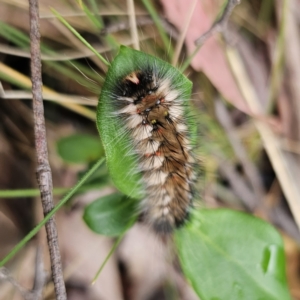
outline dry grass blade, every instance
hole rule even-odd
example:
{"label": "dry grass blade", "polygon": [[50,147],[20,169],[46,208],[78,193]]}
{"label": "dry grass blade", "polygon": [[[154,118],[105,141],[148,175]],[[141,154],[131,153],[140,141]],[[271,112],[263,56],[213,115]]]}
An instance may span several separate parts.
{"label": "dry grass blade", "polygon": [[[57,51],[50,55],[46,54],[42,54],[41,57],[43,61],[67,61],[76,59],[87,58],[94,56],[94,54],[90,51],[84,47],[81,46],[79,50],[73,49],[68,49]],[[29,58],[31,54],[27,51],[10,46],[6,45],[0,43],[0,53],[2,53],[16,56]],[[101,54],[108,52],[112,49],[110,48],[112,47],[98,44],[94,44],[93,47]],[[153,33],[143,35],[139,40],[144,42],[149,39],[155,38],[157,36],[155,32],[151,32]],[[128,46],[132,44],[132,40],[126,37],[120,37],[119,40],[120,44]],[[147,20],[146,24],[153,24],[152,19],[150,23]]]}
{"label": "dry grass blade", "polygon": [[180,34],[179,38],[176,45],[174,54],[172,60],[172,64],[175,66],[177,64],[182,47],[185,40],[189,25],[193,14],[197,3],[199,1],[195,0],[194,0],[186,17],[184,28]]}
{"label": "dry grass blade", "polygon": [[[297,178],[291,171],[293,167],[281,147],[281,144],[279,139],[267,124],[259,120],[254,120],[256,127],[260,134],[264,144],[265,149],[273,166],[274,170],[281,185],[283,191],[286,197],[295,220],[300,230],[300,190]],[[227,48],[228,59],[235,77],[239,79],[238,82],[242,92],[251,110],[253,111],[254,115],[258,115],[262,116],[264,112],[262,107],[245,70],[241,59],[237,51],[232,48]]]}
{"label": "dry grass blade", "polygon": [[128,14],[129,15],[130,27],[131,35],[133,42],[134,49],[139,50],[140,50],[138,33],[137,29],[136,18],[135,9],[133,0],[127,0]]}
{"label": "dry grass blade", "polygon": [[[88,99],[75,95],[68,95],[59,93],[55,94],[44,93],[43,95],[43,99],[46,100],[56,102],[73,103],[82,105],[95,106],[97,105],[98,101],[97,97],[92,97]],[[0,91],[0,98],[5,99],[26,99],[31,100],[33,95],[29,92],[25,91],[4,91],[2,95]]]}
{"label": "dry grass blade", "polygon": [[300,139],[300,86],[299,82],[300,76],[300,39],[299,20],[297,20],[296,11],[296,7],[300,5],[293,0],[284,0],[289,2],[287,9],[289,13],[286,19],[286,31],[284,43],[284,48],[286,64],[290,74],[288,83],[290,87],[292,98],[294,102],[294,106],[297,113],[297,130],[298,134],[297,138]]}
{"label": "dry grass blade", "polygon": [[[0,73],[5,74],[7,77],[12,78],[21,86],[28,89],[31,87],[31,83],[29,78],[4,64],[0,62]],[[63,106],[88,118],[92,120],[96,119],[95,118],[95,113],[84,107],[77,104],[61,102],[60,101],[56,103],[58,103]],[[59,94],[47,87],[43,86],[43,92],[47,93],[49,95],[58,96]]]}
{"label": "dry grass blade", "polygon": [[[122,11],[117,9],[116,10],[110,9],[108,10],[102,10],[100,11],[102,12],[96,13],[96,15],[105,16],[127,16],[127,12]],[[61,16],[65,18],[75,17],[73,18],[75,18],[87,16],[86,15],[84,12],[63,12],[65,13],[61,13]],[[44,13],[39,17],[42,19],[54,19],[55,17],[50,13]],[[136,10],[135,13],[135,15],[140,16],[147,16],[148,14],[147,12]]]}

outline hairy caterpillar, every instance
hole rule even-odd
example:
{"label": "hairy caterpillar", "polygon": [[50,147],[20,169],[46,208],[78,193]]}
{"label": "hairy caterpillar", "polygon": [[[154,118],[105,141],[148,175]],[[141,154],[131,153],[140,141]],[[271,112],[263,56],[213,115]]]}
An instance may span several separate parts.
{"label": "hairy caterpillar", "polygon": [[192,153],[192,144],[195,134],[193,123],[190,114],[189,100],[191,92],[192,83],[176,69],[162,60],[138,51],[122,46],[108,71],[106,79],[103,86],[97,111],[97,124],[106,152],[108,167],[115,184],[122,192],[131,197],[142,199],[140,207],[143,214],[148,222],[159,232],[169,232],[174,228],[180,226],[185,220],[192,202],[193,194],[193,187],[196,176],[194,169],[195,160]]}

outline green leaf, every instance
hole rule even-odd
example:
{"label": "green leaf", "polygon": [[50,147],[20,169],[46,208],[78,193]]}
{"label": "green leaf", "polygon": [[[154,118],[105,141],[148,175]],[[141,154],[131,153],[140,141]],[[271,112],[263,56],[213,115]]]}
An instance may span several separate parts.
{"label": "green leaf", "polygon": [[96,200],[85,208],[84,217],[83,215],[84,220],[91,230],[99,234],[110,236],[117,236],[123,233],[127,230],[133,225],[137,218],[136,201],[123,195],[119,194],[113,194],[100,198]]}
{"label": "green leaf", "polygon": [[100,140],[96,137],[84,134],[76,134],[61,139],[58,141],[57,146],[58,153],[64,161],[71,163],[88,163],[96,160],[100,158],[104,153],[102,145]]}
{"label": "green leaf", "polygon": [[202,210],[194,212],[189,224],[176,232],[175,238],[183,271],[202,300],[290,300],[285,273],[285,260],[282,240],[278,232],[269,224],[255,217],[238,212],[221,209],[217,210]]}
{"label": "green leaf", "polygon": [[176,87],[182,94],[182,99],[189,130],[192,136],[190,140],[195,140],[196,128],[190,116],[191,109],[189,103],[192,85],[190,81],[174,67],[164,61],[142,52],[131,49],[121,45],[119,53],[111,64],[106,77],[102,90],[97,110],[97,126],[105,149],[107,166],[113,181],[117,188],[125,194],[130,197],[138,199],[145,197],[143,186],[141,179],[141,175],[138,171],[138,159],[132,150],[132,144],[131,139],[122,120],[116,115],[116,103],[112,96],[115,90],[116,84],[133,71],[140,70],[154,66],[159,70],[163,70],[166,77],[171,80],[171,85]]}

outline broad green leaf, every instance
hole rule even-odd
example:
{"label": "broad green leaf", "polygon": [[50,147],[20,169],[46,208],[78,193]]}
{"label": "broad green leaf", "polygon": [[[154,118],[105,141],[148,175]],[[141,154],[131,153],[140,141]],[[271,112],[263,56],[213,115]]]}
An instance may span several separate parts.
{"label": "broad green leaf", "polygon": [[60,139],[57,144],[58,153],[64,161],[71,163],[88,163],[96,160],[103,156],[103,148],[100,140],[96,137],[90,135],[80,134],[76,134]]}
{"label": "broad green leaf", "polygon": [[189,103],[192,85],[190,81],[174,67],[167,63],[159,59],[145,53],[121,46],[119,53],[113,61],[108,71],[102,90],[97,110],[97,126],[105,149],[107,165],[113,181],[117,188],[125,194],[130,197],[139,199],[145,196],[140,174],[138,171],[138,161],[133,149],[131,140],[122,120],[116,114],[116,100],[112,98],[116,84],[133,71],[140,70],[154,66],[158,69],[162,69],[166,75],[171,81],[171,85],[176,87],[184,95],[182,99],[188,124],[187,124],[193,140],[195,139],[195,127],[190,116],[191,107]]}
{"label": "broad green leaf", "polygon": [[285,273],[285,259],[282,239],[277,231],[269,224],[255,217],[243,213],[222,209],[217,210],[201,210],[193,212],[191,220],[185,227],[176,232],[175,239],[183,271],[202,300],[290,300]]}
{"label": "broad green leaf", "polygon": [[96,233],[108,236],[117,236],[123,233],[133,225],[136,220],[137,216],[136,201],[123,195],[119,194],[113,194],[100,198],[96,200],[86,207],[83,218],[87,225]]}

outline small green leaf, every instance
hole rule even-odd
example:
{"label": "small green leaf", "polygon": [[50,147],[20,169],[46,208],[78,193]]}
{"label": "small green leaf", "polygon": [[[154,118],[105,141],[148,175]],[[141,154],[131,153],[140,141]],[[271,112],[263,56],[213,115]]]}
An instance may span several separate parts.
{"label": "small green leaf", "polygon": [[104,153],[102,145],[100,140],[96,137],[88,135],[82,134],[76,134],[60,139],[57,144],[58,153],[64,161],[71,163],[88,163],[96,160],[100,158]]}
{"label": "small green leaf", "polygon": [[119,194],[113,194],[100,198],[96,200],[85,208],[84,217],[83,215],[84,220],[91,230],[99,234],[110,236],[117,236],[123,233],[133,225],[137,218],[137,214],[136,201],[123,195]]}
{"label": "small green leaf", "polygon": [[183,271],[202,300],[290,300],[285,273],[285,260],[282,239],[276,230],[269,224],[255,217],[238,212],[219,209],[221,210],[202,210],[194,212],[189,224],[176,232],[175,238]]}
{"label": "small green leaf", "polygon": [[165,77],[169,79],[172,87],[175,87],[182,95],[181,99],[187,121],[188,128],[191,136],[191,140],[194,141],[196,136],[195,125],[190,115],[191,110],[190,103],[190,96],[193,83],[175,68],[166,62],[155,57],[127,47],[121,46],[119,53],[113,61],[108,71],[101,93],[97,110],[97,126],[105,149],[107,165],[111,176],[114,183],[119,190],[128,196],[133,198],[140,199],[145,197],[144,190],[138,165],[138,159],[134,151],[130,135],[124,123],[116,113],[117,107],[116,99],[111,96],[115,94],[117,84],[133,71],[149,69],[149,65],[157,69],[163,71]]}

